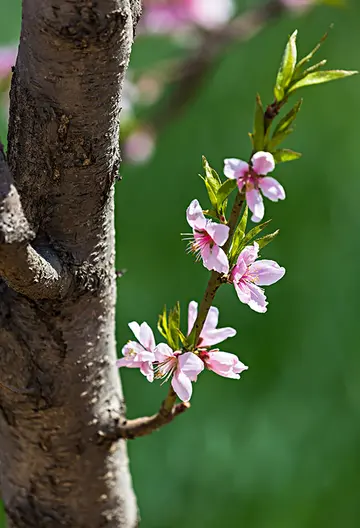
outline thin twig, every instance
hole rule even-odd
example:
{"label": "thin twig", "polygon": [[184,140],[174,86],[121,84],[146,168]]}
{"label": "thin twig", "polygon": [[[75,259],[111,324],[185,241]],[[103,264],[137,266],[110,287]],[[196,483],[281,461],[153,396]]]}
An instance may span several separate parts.
{"label": "thin twig", "polygon": [[150,434],[167,424],[171,422],[178,416],[190,408],[190,402],[183,402],[175,405],[176,399],[176,395],[171,387],[168,394],[162,404],[159,411],[155,415],[148,417],[143,417],[131,420],[118,421],[114,423],[112,429],[107,431],[103,430],[99,432],[100,442],[109,442],[111,443],[120,439],[134,439],[138,437],[145,436]]}

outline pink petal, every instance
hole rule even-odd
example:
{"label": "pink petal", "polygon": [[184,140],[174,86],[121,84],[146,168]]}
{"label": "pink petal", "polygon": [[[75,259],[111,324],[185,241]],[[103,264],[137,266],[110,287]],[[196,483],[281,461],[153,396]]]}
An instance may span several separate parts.
{"label": "pink petal", "polygon": [[198,356],[191,352],[187,352],[178,356],[178,365],[177,370],[182,372],[192,381],[196,381],[198,374],[203,371],[204,365],[202,361]]}
{"label": "pink petal", "polygon": [[187,209],[186,214],[188,223],[192,228],[200,230],[204,229],[207,223],[207,221],[202,211],[202,209],[198,201],[199,200],[194,199],[191,203]]}
{"label": "pink petal", "polygon": [[154,361],[154,356],[153,352],[146,350],[138,343],[134,341],[129,341],[122,349],[122,354],[128,358],[132,358],[136,361]]}
{"label": "pink petal", "polygon": [[251,160],[254,171],[259,175],[265,175],[273,171],[275,167],[275,163],[273,155],[269,152],[259,151],[254,154]]}
{"label": "pink petal", "polygon": [[238,258],[238,260],[237,265],[241,266],[241,261],[243,261],[247,267],[254,263],[255,261],[258,257],[259,250],[259,246],[257,242],[254,242],[254,244],[249,246],[246,246],[241,252]]}
{"label": "pink petal", "polygon": [[192,384],[189,378],[180,370],[176,370],[172,378],[171,384],[175,392],[180,399],[185,402],[190,400],[192,393]]}
{"label": "pink petal", "polygon": [[140,368],[140,372],[146,377],[149,382],[153,382],[154,376],[153,366],[152,363],[148,362],[142,362]]}
{"label": "pink petal", "polygon": [[249,270],[249,274],[256,284],[260,286],[264,286],[273,284],[280,280],[284,276],[285,272],[285,268],[279,266],[275,261],[263,259],[256,262],[250,266]]}
{"label": "pink petal", "polygon": [[173,357],[175,357],[173,351],[167,344],[163,343],[160,343],[155,347],[154,352],[155,360],[161,363]]}
{"label": "pink petal", "polygon": [[140,326],[137,322],[133,321],[128,324],[129,327],[135,336],[138,341],[140,341]]}
{"label": "pink petal", "polygon": [[251,298],[249,302],[247,303],[251,309],[259,313],[265,313],[267,310],[267,306],[268,302],[266,301],[266,297],[263,290],[259,287],[249,282],[247,285],[250,292]]}
{"label": "pink petal", "polygon": [[231,275],[231,281],[235,283],[235,282],[239,282],[248,270],[248,268],[245,262],[239,254],[239,256],[237,262],[237,263],[232,270]]}
{"label": "pink petal", "polygon": [[130,356],[126,356],[122,358],[121,358],[116,361],[116,366],[119,368],[123,367],[132,368],[140,368],[142,363],[141,361],[137,361],[133,358]]}
{"label": "pink petal", "polygon": [[210,330],[215,329],[218,323],[219,315],[219,311],[217,307],[211,306],[208,313],[203,327],[203,331],[206,330],[206,331]]}
{"label": "pink petal", "polygon": [[243,371],[249,369],[241,362],[236,355],[216,350],[208,352],[206,361],[206,365],[208,369],[213,371],[217,374],[228,378],[237,379],[241,378],[239,374]]}
{"label": "pink petal", "polygon": [[200,335],[201,341],[201,346],[208,347],[219,343],[225,340],[230,337],[236,336],[236,330],[230,327],[225,327],[220,329],[207,330],[204,334],[204,330]]}
{"label": "pink petal", "polygon": [[[200,334],[199,345],[206,347],[219,343],[230,337],[236,336],[236,330],[229,327],[216,329],[218,323],[219,311],[217,308],[212,306],[210,308],[202,330]],[[197,310],[198,306],[196,302],[192,301],[189,305],[188,318],[188,335],[190,334],[197,316]],[[191,320],[190,317],[190,310],[191,312]]]}
{"label": "pink petal", "polygon": [[224,159],[224,174],[227,178],[232,179],[237,179],[241,178],[245,176],[249,170],[249,166],[246,162],[239,159],[234,158]]}
{"label": "pink petal", "polygon": [[195,322],[197,315],[198,303],[194,301],[189,302],[188,311],[188,328],[187,335],[190,335],[191,332]]}
{"label": "pink petal", "polygon": [[155,347],[155,341],[153,333],[151,329],[147,323],[143,322],[140,326],[139,338],[139,342],[148,350],[152,351]]}
{"label": "pink petal", "polygon": [[204,266],[209,270],[213,270],[222,273],[227,274],[229,270],[229,265],[227,257],[225,253],[219,246],[215,245],[211,248],[209,244],[201,250],[201,258],[202,256]]}
{"label": "pink petal", "polygon": [[281,184],[275,179],[271,177],[259,178],[258,184],[262,192],[266,197],[272,201],[276,202],[279,200],[285,199],[285,191]]}
{"label": "pink petal", "polygon": [[234,281],[233,283],[237,294],[239,299],[242,303],[247,304],[250,302],[251,298],[251,294],[248,283],[242,280],[238,282]]}
{"label": "pink petal", "polygon": [[261,221],[264,215],[264,206],[262,197],[260,193],[257,189],[253,189],[246,192],[246,197],[247,203],[249,208],[253,214],[251,219],[253,222],[257,222]]}
{"label": "pink petal", "polygon": [[211,237],[214,242],[219,246],[223,246],[227,240],[229,235],[229,227],[225,225],[221,224],[218,224],[214,222],[208,222],[207,227],[206,225],[206,230]]}

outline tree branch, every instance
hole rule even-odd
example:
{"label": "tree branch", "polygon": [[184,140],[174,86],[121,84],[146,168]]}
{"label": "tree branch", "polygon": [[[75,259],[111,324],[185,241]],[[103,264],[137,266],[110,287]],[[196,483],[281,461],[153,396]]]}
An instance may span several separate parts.
{"label": "tree branch", "polygon": [[33,299],[48,299],[61,297],[67,292],[71,282],[71,276],[54,251],[47,247],[43,249],[43,254],[35,250],[29,242],[36,237],[28,223],[23,211],[18,193],[6,161],[3,147],[0,143],[0,274],[11,288]]}
{"label": "tree branch", "polygon": [[148,435],[173,421],[178,416],[186,411],[190,408],[190,402],[183,402],[175,405],[176,395],[171,387],[166,398],[163,402],[159,410],[155,415],[148,417],[143,417],[131,420],[115,420],[113,427],[99,432],[100,442],[113,442],[122,439],[133,439]]}
{"label": "tree branch", "polygon": [[[15,248],[4,269],[7,282],[0,280],[0,439],[1,496],[7,515],[9,528],[37,528],[43,526],[81,528],[85,526],[115,528],[134,528],[139,524],[136,498],[132,487],[125,442],[120,440],[110,451],[98,443],[97,430],[106,427],[112,416],[122,415],[123,397],[116,361],[115,316],[116,290],[114,264],[114,183],[120,162],[119,141],[119,122],[122,86],[129,59],[140,8],[140,0],[23,0],[22,24],[19,51],[12,78],[8,141],[8,167],[2,164],[3,200],[14,199],[23,212],[25,238],[5,246],[6,254],[10,246]],[[26,289],[33,282],[46,280],[47,298],[32,293],[33,299],[21,294],[17,282],[25,272],[35,274],[25,279]],[[67,276],[56,255],[63,260],[74,279],[62,297],[56,293],[59,279]],[[13,277],[9,273],[10,263],[18,266]]]}
{"label": "tree branch", "polygon": [[205,81],[209,72],[225,49],[234,42],[245,42],[249,40],[262,30],[266,25],[277,19],[290,10],[282,0],[268,0],[267,2],[243,13],[231,20],[227,25],[215,30],[204,32],[204,38],[198,49],[189,57],[179,63],[172,75],[173,85],[167,102],[162,101],[160,105],[156,107],[154,113],[149,119],[152,127],[158,132],[181,113],[184,107],[192,101]]}

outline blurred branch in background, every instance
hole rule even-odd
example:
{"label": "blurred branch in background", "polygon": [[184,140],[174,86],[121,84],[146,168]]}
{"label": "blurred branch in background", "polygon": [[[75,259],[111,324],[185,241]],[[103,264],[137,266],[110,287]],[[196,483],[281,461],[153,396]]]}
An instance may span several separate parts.
{"label": "blurred branch in background", "polygon": [[[168,32],[177,38],[178,42],[188,46],[190,36],[196,34],[195,47],[189,50],[186,56],[176,61],[167,61],[141,77],[137,84],[140,90],[154,92],[155,96],[147,116],[141,121],[135,121],[135,126],[124,130],[122,136],[125,161],[135,163],[146,162],[153,152],[157,135],[173,120],[177,118],[194,99],[218,61],[229,46],[235,42],[245,42],[249,40],[270,24],[279,19],[285,14],[292,13],[298,15],[320,3],[337,3],[333,1],[301,0],[270,0],[233,17],[234,7],[229,0],[211,0],[207,2],[201,0],[166,2],[160,2],[163,7],[159,8],[159,2],[145,0],[144,26],[147,31],[153,29],[155,33]],[[184,16],[185,4],[190,7],[198,6],[191,20],[191,15]],[[168,93],[161,98],[168,84]],[[167,18],[164,14],[168,9]],[[183,16],[177,16],[180,11]]]}
{"label": "blurred branch in background", "polygon": [[[158,134],[172,121],[177,118],[196,97],[220,58],[229,46],[235,42],[246,42],[268,26],[287,14],[299,15],[321,3],[334,5],[339,4],[341,0],[269,0],[242,13],[237,14],[232,0],[144,0],[144,10],[138,37],[150,39],[159,34],[169,36],[182,51],[180,58],[159,61],[144,72],[132,67],[128,72],[123,94],[122,109],[122,127],[121,134],[123,157],[127,163],[144,163],[150,158],[154,150]],[[16,61],[16,46],[7,46],[0,49],[0,91],[3,95],[3,105],[6,115],[11,72],[11,67]]]}

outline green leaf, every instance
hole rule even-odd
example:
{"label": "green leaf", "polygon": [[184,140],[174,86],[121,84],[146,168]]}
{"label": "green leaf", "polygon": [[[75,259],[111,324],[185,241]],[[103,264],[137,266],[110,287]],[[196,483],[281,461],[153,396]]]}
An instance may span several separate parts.
{"label": "green leaf", "polygon": [[218,187],[222,183],[220,178],[216,171],[210,166],[204,155],[202,158],[203,162],[203,166],[205,173],[205,177],[212,181],[213,185]]}
{"label": "green leaf", "polygon": [[171,347],[175,350],[179,350],[179,341],[180,319],[180,305],[178,301],[174,308],[169,312],[168,321],[168,342]]}
{"label": "green leaf", "polygon": [[290,149],[278,149],[272,153],[276,163],[286,162],[296,160],[298,159],[303,155]]}
{"label": "green leaf", "polygon": [[166,306],[165,304],[162,314],[159,315],[157,327],[161,335],[167,340],[168,338],[168,332],[167,313]]}
{"label": "green leaf", "polygon": [[256,104],[254,121],[252,138],[254,150],[259,151],[263,150],[264,146],[264,112],[260,96],[257,93],[256,100]]}
{"label": "green leaf", "polygon": [[236,188],[237,184],[236,180],[232,179],[227,179],[219,188],[217,194],[217,201],[218,209],[228,197],[231,193]]}
{"label": "green leaf", "polygon": [[271,221],[272,220],[269,220],[265,222],[256,226],[249,231],[243,239],[241,245],[241,249],[245,247],[262,231],[268,226]]}
{"label": "green leaf", "polygon": [[209,216],[217,220],[218,220],[218,216],[217,211],[213,210],[203,210],[203,213],[207,216]]}
{"label": "green leaf", "polygon": [[282,60],[277,76],[274,91],[275,98],[279,102],[283,100],[285,96],[286,90],[290,83],[292,79],[294,72],[296,64],[297,56],[296,39],[297,35],[297,30],[295,30],[288,40],[283,56]]}
{"label": "green leaf", "polygon": [[303,100],[304,99],[300,99],[288,113],[280,120],[275,129],[273,135],[273,139],[279,132],[284,132],[288,129],[289,129],[292,124],[296,118],[299,111],[301,107]]}
{"label": "green leaf", "polygon": [[301,77],[302,75],[302,68],[312,59],[315,54],[320,48],[328,36],[328,33],[325,33],[319,42],[313,49],[313,50],[299,61],[296,66],[294,73],[293,79],[297,79]]}
{"label": "green leaf", "polygon": [[256,240],[256,241],[259,245],[260,250],[261,249],[274,240],[277,235],[278,235],[280,231],[279,229],[274,232],[268,235],[266,235]]}
{"label": "green leaf", "polygon": [[324,59],[312,66],[303,71],[301,77],[299,78],[302,78],[306,76],[310,73],[317,71],[319,69],[327,63],[327,61],[328,60]]}
{"label": "green leaf", "polygon": [[232,265],[236,260],[239,254],[242,241],[245,235],[248,217],[248,207],[246,204],[243,214],[239,223],[234,233],[232,243],[229,254],[230,265]]}
{"label": "green leaf", "polygon": [[190,343],[187,337],[182,333],[180,329],[178,329],[178,334],[181,342],[184,347],[187,348],[189,347]]}
{"label": "green leaf", "polygon": [[290,128],[288,129],[273,135],[272,139],[268,142],[267,149],[270,153],[271,152],[292,133],[293,133],[294,129],[295,128]]}
{"label": "green leaf", "polygon": [[325,71],[321,71],[308,74],[307,76],[294,83],[289,89],[288,94],[292,93],[297,90],[304,87],[317,84],[320,84],[340,79],[351,76],[358,73],[357,71],[335,70],[327,70]]}
{"label": "green leaf", "polygon": [[203,155],[203,165],[205,173],[205,177],[200,176],[205,183],[210,201],[214,209],[217,209],[217,192],[222,182],[219,176],[216,172],[209,164],[206,158]]}

